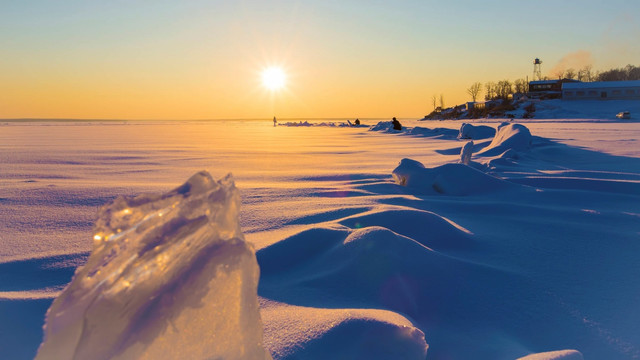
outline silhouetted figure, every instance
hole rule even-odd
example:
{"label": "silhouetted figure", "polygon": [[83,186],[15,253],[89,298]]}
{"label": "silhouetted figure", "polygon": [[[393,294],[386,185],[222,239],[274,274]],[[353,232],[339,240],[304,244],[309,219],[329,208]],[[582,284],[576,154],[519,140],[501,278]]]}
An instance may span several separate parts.
{"label": "silhouetted figure", "polygon": [[277,122],[275,115],[273,119],[274,127],[276,127],[277,123]]}
{"label": "silhouetted figure", "polygon": [[360,120],[358,119],[355,120],[355,124],[356,126],[360,125]]}
{"label": "silhouetted figure", "polygon": [[402,130],[402,126],[400,122],[395,118],[397,117],[393,117],[392,124],[393,122],[393,129],[396,130]]}

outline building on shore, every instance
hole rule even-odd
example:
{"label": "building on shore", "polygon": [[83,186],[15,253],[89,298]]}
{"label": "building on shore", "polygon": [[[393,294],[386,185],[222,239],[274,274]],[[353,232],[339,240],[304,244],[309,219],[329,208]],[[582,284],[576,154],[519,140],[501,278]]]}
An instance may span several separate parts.
{"label": "building on shore", "polygon": [[527,94],[529,98],[560,98],[562,95],[562,89],[564,84],[571,83],[579,83],[579,80],[567,79],[558,79],[554,80],[549,80],[529,81],[529,90]]}
{"label": "building on shore", "polygon": [[574,82],[562,84],[562,99],[567,100],[629,100],[635,99],[640,100],[640,80],[632,80],[630,81],[612,81],[590,82]]}

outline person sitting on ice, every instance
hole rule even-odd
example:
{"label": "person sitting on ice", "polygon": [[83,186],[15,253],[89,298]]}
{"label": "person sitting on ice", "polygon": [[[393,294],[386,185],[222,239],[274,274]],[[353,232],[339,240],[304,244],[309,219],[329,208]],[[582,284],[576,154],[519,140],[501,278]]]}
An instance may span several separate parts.
{"label": "person sitting on ice", "polygon": [[393,129],[396,130],[402,130],[402,126],[400,122],[395,118],[397,117],[393,117],[392,124],[393,122]]}
{"label": "person sitting on ice", "polygon": [[358,119],[355,120],[355,124],[356,126],[360,125],[360,120]]}

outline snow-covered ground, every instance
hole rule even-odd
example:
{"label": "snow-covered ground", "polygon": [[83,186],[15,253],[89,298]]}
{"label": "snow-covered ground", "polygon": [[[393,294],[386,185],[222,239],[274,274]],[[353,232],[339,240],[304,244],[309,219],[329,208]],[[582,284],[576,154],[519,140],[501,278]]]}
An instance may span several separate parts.
{"label": "snow-covered ground", "polygon": [[585,120],[606,122],[618,120],[615,115],[624,111],[629,111],[633,117],[629,120],[636,122],[640,120],[640,101],[636,100],[566,100],[559,99],[547,100],[537,100],[526,100],[516,104],[518,109],[508,112],[518,118],[522,118],[525,113],[525,107],[533,103],[535,110],[533,116],[538,122],[543,121],[576,121],[580,122]]}
{"label": "snow-covered ground", "polygon": [[[470,166],[458,164],[462,147],[470,140],[455,137],[462,121],[416,121],[400,119],[406,129],[400,132],[337,126],[277,126],[268,121],[114,122],[2,122],[0,132],[0,358],[33,359],[41,340],[45,311],[89,254],[98,207],[121,195],[167,192],[201,170],[208,170],[217,180],[232,172],[242,198],[240,226],[247,240],[255,245],[261,276],[258,290],[266,347],[275,359],[376,358],[422,358],[428,343],[427,359],[513,359],[535,353],[575,349],[587,359],[640,358],[640,263],[637,259],[640,249],[640,122],[590,120],[514,121],[525,126],[531,136],[518,126],[500,126],[500,120],[470,122],[498,129],[495,137],[474,139]],[[363,120],[365,125],[376,125],[379,121]]]}

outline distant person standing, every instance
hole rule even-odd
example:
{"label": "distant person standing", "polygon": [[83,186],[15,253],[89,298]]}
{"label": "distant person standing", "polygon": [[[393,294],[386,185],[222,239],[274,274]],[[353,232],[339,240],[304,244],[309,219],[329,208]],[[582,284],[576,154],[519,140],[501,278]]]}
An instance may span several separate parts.
{"label": "distant person standing", "polygon": [[393,117],[392,123],[393,125],[393,129],[396,130],[402,130],[402,126],[400,122],[395,118],[397,117]]}
{"label": "distant person standing", "polygon": [[276,127],[277,123],[276,117],[274,115],[273,120],[274,127]]}

